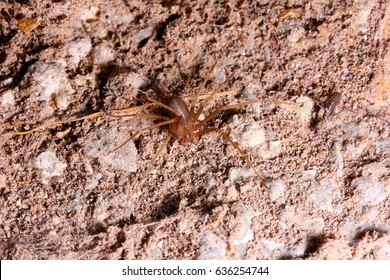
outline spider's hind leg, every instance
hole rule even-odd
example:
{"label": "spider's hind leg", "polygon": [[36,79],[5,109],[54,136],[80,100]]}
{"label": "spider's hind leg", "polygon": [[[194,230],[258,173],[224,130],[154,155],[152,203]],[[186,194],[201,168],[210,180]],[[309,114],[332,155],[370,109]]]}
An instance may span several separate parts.
{"label": "spider's hind leg", "polygon": [[217,132],[235,148],[244,159],[251,168],[253,170],[263,186],[268,189],[268,187],[264,180],[262,176],[256,169],[246,153],[223,131],[216,127],[212,127],[214,128],[207,128],[196,133],[196,136],[200,136],[199,137],[208,133],[215,132]]}

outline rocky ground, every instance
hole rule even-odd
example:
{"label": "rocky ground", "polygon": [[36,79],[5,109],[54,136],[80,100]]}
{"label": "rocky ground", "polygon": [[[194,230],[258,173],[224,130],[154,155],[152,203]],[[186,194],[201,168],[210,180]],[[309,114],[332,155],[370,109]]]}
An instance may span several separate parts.
{"label": "rocky ground", "polygon": [[[143,1],[139,0],[39,1],[20,0],[0,2],[0,163],[0,259],[390,259],[390,253],[390,117],[390,4],[388,0],[233,1]],[[170,142],[155,163],[144,182],[140,185],[141,176],[169,132],[166,126],[146,131],[114,152],[135,130],[159,122],[145,117],[113,117],[111,113],[95,118],[55,125],[24,135],[11,135],[6,133],[27,130],[55,120],[67,120],[100,111],[108,112],[143,104],[131,103],[131,99],[147,97],[162,100],[162,93],[153,86],[156,82],[190,103],[209,71],[209,81],[201,92],[205,94],[218,90],[229,92],[210,101],[199,118],[204,118],[217,107],[257,99],[274,101],[237,107],[221,112],[205,126],[221,128],[242,148],[265,179],[269,189],[264,188],[253,171],[234,147],[217,133],[206,134],[192,143]],[[161,114],[161,109],[149,107],[137,113]]]}

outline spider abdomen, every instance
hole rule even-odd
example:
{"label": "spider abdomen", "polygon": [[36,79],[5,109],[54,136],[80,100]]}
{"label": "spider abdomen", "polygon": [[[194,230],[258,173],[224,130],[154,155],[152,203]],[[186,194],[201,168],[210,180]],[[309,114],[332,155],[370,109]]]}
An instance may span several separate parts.
{"label": "spider abdomen", "polygon": [[179,139],[183,142],[185,142],[187,138],[193,139],[194,133],[194,123],[193,116],[191,116],[190,112],[185,102],[181,97],[177,96],[168,96],[163,103],[173,109],[176,113],[176,114],[172,112],[168,112],[172,118],[177,118],[177,121],[169,125],[170,130],[173,135],[178,139]]}

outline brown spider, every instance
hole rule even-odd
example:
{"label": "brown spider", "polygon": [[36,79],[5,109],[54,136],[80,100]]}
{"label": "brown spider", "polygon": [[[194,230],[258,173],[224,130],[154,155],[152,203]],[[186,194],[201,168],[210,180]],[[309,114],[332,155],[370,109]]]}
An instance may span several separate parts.
{"label": "brown spider", "polygon": [[[110,111],[108,114],[114,117],[144,117],[162,121],[143,128],[135,132],[123,143],[117,147],[114,151],[118,150],[141,133],[145,131],[160,127],[169,126],[169,133],[146,168],[140,179],[139,185],[142,185],[153,164],[160,155],[164,149],[172,139],[180,141],[185,144],[188,140],[193,142],[203,135],[213,132],[217,132],[235,148],[255,173],[263,186],[268,188],[263,178],[244,151],[223,131],[217,127],[205,127],[207,123],[217,116],[223,111],[238,107],[256,103],[269,102],[278,105],[286,104],[296,106],[296,103],[290,102],[273,100],[257,99],[230,105],[218,107],[202,120],[198,120],[208,102],[215,96],[232,93],[234,91],[219,92],[215,89],[211,94],[207,94],[196,110],[196,103],[201,97],[201,93],[204,89],[217,63],[218,62],[214,62],[192,100],[188,107],[182,97],[170,95],[165,92],[161,102],[151,98],[139,98],[131,102],[144,102],[142,105]],[[77,118],[68,120],[60,120],[44,124],[27,131],[15,132],[8,132],[3,135],[23,135],[32,133],[36,131],[53,125],[74,122],[99,117],[108,113],[101,111]],[[152,114],[128,113],[146,108],[156,106],[165,110],[168,116]],[[220,88],[225,85],[229,79],[219,87]]]}

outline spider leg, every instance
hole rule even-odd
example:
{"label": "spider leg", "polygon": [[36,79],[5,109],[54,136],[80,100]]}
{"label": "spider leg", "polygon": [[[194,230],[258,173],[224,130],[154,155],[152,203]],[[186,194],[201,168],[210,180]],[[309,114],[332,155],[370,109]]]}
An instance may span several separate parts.
{"label": "spider leg", "polygon": [[[147,100],[151,102],[137,106],[130,107],[126,108],[113,110],[109,112],[101,111],[97,112],[84,116],[72,119],[64,120],[59,120],[43,124],[31,129],[26,131],[22,131],[10,132],[3,133],[4,136],[25,135],[30,134],[39,130],[55,125],[75,122],[84,120],[89,119],[100,117],[106,114],[125,113],[147,108],[153,105],[158,105],[165,108],[167,107],[163,104],[154,100],[150,99],[139,98],[134,100],[130,101],[131,103],[139,101],[143,101]],[[134,114],[134,116],[136,115],[138,114]]]}
{"label": "spider leg", "polygon": [[178,112],[172,108],[168,106],[163,103],[151,98],[147,97],[147,98],[144,99],[148,101],[150,101],[152,105],[153,104],[157,105],[179,116]]}
{"label": "spider leg", "polygon": [[205,134],[213,132],[217,132],[235,148],[245,160],[247,163],[255,173],[263,186],[268,189],[268,187],[260,173],[258,172],[251,161],[247,155],[231,138],[224,132],[220,129],[215,127],[211,128],[208,128],[200,131],[196,133],[197,136],[201,136]]}
{"label": "spider leg", "polygon": [[113,150],[110,152],[114,152],[121,148],[125,145],[131,140],[141,133],[141,132],[149,130],[163,126],[174,122],[178,120],[175,118],[174,118],[163,122],[145,127],[140,129],[134,133],[125,141]]}
{"label": "spider leg", "polygon": [[139,188],[143,184],[146,178],[146,177],[149,173],[151,168],[152,168],[153,164],[156,160],[161,154],[171,139],[172,137],[172,135],[168,135],[168,136],[161,145],[152,159],[149,163],[146,169],[143,173],[140,180],[139,181]]}
{"label": "spider leg", "polygon": [[[138,106],[129,107],[120,109],[116,109],[109,112],[110,113],[120,113],[129,112],[137,110],[144,109],[149,107],[154,104],[150,102],[150,103],[143,104]],[[134,99],[136,100],[132,100],[131,103],[133,102],[140,101],[145,101],[142,99]]]}
{"label": "spider leg", "polygon": [[255,100],[244,102],[230,105],[218,107],[212,112],[203,120],[197,125],[196,124],[196,129],[198,129],[204,126],[209,121],[215,117],[221,112],[227,110],[238,107],[258,103],[272,103],[276,105],[289,105],[298,106],[298,104],[294,102],[292,102],[276,100],[257,99]]}
{"label": "spider leg", "polygon": [[102,111],[100,112],[93,113],[82,117],[68,120],[60,120],[51,122],[41,125],[38,126],[32,129],[26,131],[12,132],[7,132],[2,135],[7,135],[11,136],[16,135],[24,135],[29,134],[34,132],[48,127],[54,125],[68,123],[85,120],[85,119],[89,119],[99,117],[106,113]]}
{"label": "spider leg", "polygon": [[[232,74],[221,84],[208,96],[204,99],[200,105],[198,110],[194,113],[194,120],[197,120],[202,112],[207,103],[218,94],[220,89],[226,86],[233,76],[233,74]],[[235,91],[230,91],[231,93],[235,93]]]}
{"label": "spider leg", "polygon": [[[226,91],[213,93],[209,94],[202,94],[198,96],[198,100],[205,99],[212,95],[215,97],[216,96],[222,96],[234,93],[236,93],[236,91],[232,90],[228,91]],[[183,99],[191,99],[191,100],[195,98],[196,97],[192,95],[190,96],[182,96]]]}
{"label": "spider leg", "polygon": [[209,69],[205,78],[202,82],[195,95],[190,105],[190,115],[193,115],[195,112],[195,105],[202,91],[203,93],[205,86],[207,82],[210,78],[211,74],[214,70],[216,65],[217,65],[218,60],[216,60]]}
{"label": "spider leg", "polygon": [[137,117],[148,118],[155,119],[168,120],[171,118],[164,116],[157,115],[151,114],[126,114],[124,115],[112,115],[110,116],[115,118],[130,117]]}

